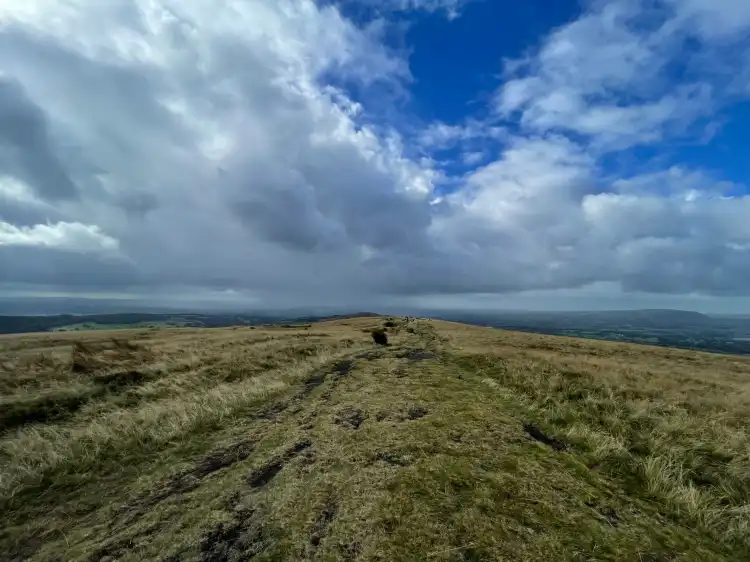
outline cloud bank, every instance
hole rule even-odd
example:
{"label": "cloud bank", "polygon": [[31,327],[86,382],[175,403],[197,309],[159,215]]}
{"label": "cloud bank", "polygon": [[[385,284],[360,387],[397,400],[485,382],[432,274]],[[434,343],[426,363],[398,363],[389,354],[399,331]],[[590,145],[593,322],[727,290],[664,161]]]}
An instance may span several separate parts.
{"label": "cloud bank", "polygon": [[[719,63],[728,52],[749,63],[750,10],[740,1],[688,0],[592,2],[577,20],[551,32],[525,57],[507,61],[487,116],[453,124],[433,123],[417,134],[388,125],[340,84],[355,85],[361,92],[385,86],[408,89],[411,73],[405,55],[390,49],[375,26],[360,26],[345,18],[335,4],[325,5],[308,0],[239,0],[178,2],[174,0],[73,0],[55,3],[28,0],[0,5],[0,288],[26,285],[58,291],[179,292],[229,290],[259,298],[330,303],[371,299],[569,289],[605,282],[626,291],[737,296],[750,293],[750,201],[743,188],[686,163],[614,177],[603,163],[611,155],[705,133],[714,110],[750,96],[750,75]],[[460,146],[465,138],[493,140],[485,151],[469,150],[455,156],[471,169],[460,177],[447,177],[439,160],[428,152],[438,146]],[[407,2],[393,4],[393,9],[458,10],[463,2]],[[427,157],[414,157],[413,145],[427,151]],[[691,57],[684,61],[684,45],[691,45]]]}

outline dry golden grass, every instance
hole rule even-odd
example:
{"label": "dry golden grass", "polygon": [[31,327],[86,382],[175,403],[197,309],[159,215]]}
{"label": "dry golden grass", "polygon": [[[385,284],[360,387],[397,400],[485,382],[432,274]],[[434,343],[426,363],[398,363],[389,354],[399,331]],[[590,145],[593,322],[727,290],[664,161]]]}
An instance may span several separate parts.
{"label": "dry golden grass", "polygon": [[520,560],[750,560],[750,359],[613,343],[505,332],[445,322],[396,320],[388,332],[390,347],[373,346],[369,332],[384,321],[368,317],[292,328],[180,329],[0,336],[0,560],[342,560]]}

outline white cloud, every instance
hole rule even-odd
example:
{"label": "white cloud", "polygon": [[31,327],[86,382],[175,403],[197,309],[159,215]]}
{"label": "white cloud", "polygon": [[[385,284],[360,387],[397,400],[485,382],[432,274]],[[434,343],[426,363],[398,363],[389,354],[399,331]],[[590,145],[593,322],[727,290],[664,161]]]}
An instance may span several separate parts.
{"label": "white cloud", "polygon": [[[746,293],[750,265],[749,198],[732,195],[735,187],[687,166],[621,178],[610,178],[599,162],[601,153],[669,137],[717,101],[710,81],[671,86],[660,79],[680,33],[704,33],[707,41],[733,41],[737,32],[704,31],[673,14],[649,31],[631,25],[638,3],[624,0],[608,3],[552,33],[501,88],[497,108],[512,124],[467,119],[456,125],[437,122],[418,135],[418,149],[450,149],[469,166],[483,164],[463,177],[443,178],[440,161],[410,159],[400,134],[377,124],[363,95],[354,102],[338,84],[354,82],[362,91],[384,83],[398,88],[411,80],[407,62],[384,47],[375,27],[360,30],[333,6],[323,7],[311,0],[262,1],[80,0],[53,3],[32,0],[0,6],[0,232],[0,285],[165,295],[176,290],[251,296],[264,302],[364,302],[404,295],[555,290],[601,283],[657,292]],[[445,180],[456,190],[438,195],[434,186]]]}
{"label": "white cloud", "polygon": [[417,140],[420,146],[428,150],[444,149],[474,141],[503,140],[508,137],[506,128],[473,119],[467,119],[464,123],[457,125],[451,125],[438,121],[430,124],[422,130]]}
{"label": "white cloud", "polygon": [[[545,39],[538,52],[524,59],[508,62],[508,79],[498,91],[497,106],[498,113],[508,119],[519,114],[524,127],[536,132],[552,130],[586,135],[596,150],[612,151],[635,145],[652,143],[679,132],[698,117],[712,113],[720,92],[715,91],[717,72],[724,75],[718,85],[723,88],[737,69],[722,68],[726,53],[717,51],[750,29],[747,3],[728,0],[717,3],[704,0],[668,0],[656,3],[639,0],[617,0],[613,2],[597,2],[579,19],[554,31]],[[704,80],[690,78],[675,88],[671,67],[686,51],[684,40],[690,37],[702,40],[701,51],[687,62],[695,73],[702,73]]]}
{"label": "white cloud", "polygon": [[[326,72],[368,85],[376,80],[396,81],[409,76],[403,60],[394,57],[368,32],[359,30],[332,8],[319,8],[312,1],[226,2],[219,7],[211,2],[122,2],[105,6],[97,2],[82,0],[50,5],[29,2],[17,11],[4,6],[0,64],[8,70],[6,107],[22,107],[24,119],[40,132],[22,146],[9,128],[5,129],[15,150],[8,157],[8,172],[31,183],[35,198],[59,200],[60,221],[105,226],[137,269],[130,275],[111,275],[111,282],[249,287],[266,289],[340,293],[342,288],[367,291],[377,282],[362,266],[363,257],[412,251],[425,246],[424,231],[430,220],[427,200],[435,173],[401,156],[399,137],[356,124],[356,108],[342,92],[318,80]],[[15,266],[2,275],[23,277],[36,267],[15,255],[0,259]],[[39,178],[39,153],[59,165]],[[55,284],[61,280],[53,270],[45,270],[49,277],[37,281]]]}
{"label": "white cloud", "polygon": [[679,25],[690,26],[699,33],[703,39],[746,40],[747,29],[750,25],[750,3],[740,0],[666,0],[672,6],[675,12],[675,18]]}
{"label": "white cloud", "polygon": [[451,197],[454,212],[435,222],[435,237],[442,238],[452,257],[454,268],[467,272],[467,276],[455,278],[454,283],[472,285],[480,291],[492,292],[492,286],[518,290],[576,287],[597,282],[621,283],[630,290],[684,293],[745,292],[738,280],[750,275],[750,228],[743,218],[750,210],[750,196],[732,196],[733,186],[684,167],[612,181],[603,176],[594,158],[581,147],[559,136],[543,139],[516,139],[504,152],[502,158],[477,170],[467,178],[468,188]]}
{"label": "white cloud", "polygon": [[0,220],[0,246],[43,247],[84,253],[102,251],[117,250],[119,246],[118,241],[102,232],[100,227],[75,223],[59,222],[55,224],[39,224],[28,227],[18,227]]}
{"label": "white cloud", "polygon": [[30,205],[34,205],[39,203],[32,190],[27,184],[13,177],[7,176],[0,176],[0,199],[5,204],[12,202]]}
{"label": "white cloud", "polygon": [[470,0],[348,0],[372,6],[384,11],[406,11],[419,10],[431,13],[444,13],[448,19],[454,19],[460,16],[461,10]]}
{"label": "white cloud", "polygon": [[465,165],[470,166],[475,166],[479,164],[485,157],[484,152],[467,152],[462,155],[462,160]]}

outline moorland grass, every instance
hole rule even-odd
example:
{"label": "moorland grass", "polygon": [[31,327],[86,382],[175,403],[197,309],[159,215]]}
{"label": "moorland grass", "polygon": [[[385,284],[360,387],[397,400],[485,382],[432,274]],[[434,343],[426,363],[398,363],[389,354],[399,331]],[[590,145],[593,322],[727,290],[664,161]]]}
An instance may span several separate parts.
{"label": "moorland grass", "polygon": [[[746,422],[750,413],[750,359],[625,344],[515,333],[429,320],[361,318],[284,328],[177,329],[10,336],[0,337],[0,558],[23,560],[420,560],[750,560],[750,440]],[[374,346],[370,332],[384,327],[390,346]]]}

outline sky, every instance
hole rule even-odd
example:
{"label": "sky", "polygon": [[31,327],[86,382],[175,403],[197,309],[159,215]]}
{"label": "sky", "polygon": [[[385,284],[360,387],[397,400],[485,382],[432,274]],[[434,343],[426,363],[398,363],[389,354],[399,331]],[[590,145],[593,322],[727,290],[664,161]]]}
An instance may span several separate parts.
{"label": "sky", "polygon": [[66,295],[185,303],[214,301],[249,306],[341,305],[363,309],[389,305],[492,309],[497,308],[574,309],[659,307],[750,313],[750,3],[745,0],[197,0],[69,0],[0,2],[0,297]]}

